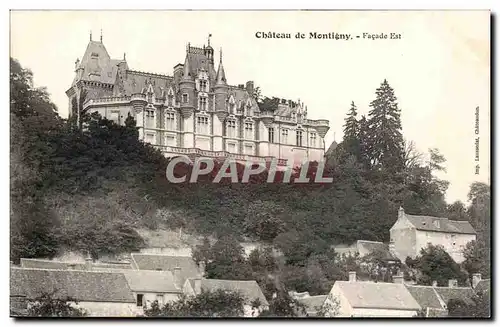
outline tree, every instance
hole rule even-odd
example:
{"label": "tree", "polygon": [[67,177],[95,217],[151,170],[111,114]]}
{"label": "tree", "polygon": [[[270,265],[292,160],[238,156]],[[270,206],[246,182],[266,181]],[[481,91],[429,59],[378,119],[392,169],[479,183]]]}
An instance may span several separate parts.
{"label": "tree", "polygon": [[461,271],[460,267],[443,248],[442,246],[429,244],[426,248],[422,248],[419,256],[416,257],[413,262],[406,260],[410,267],[418,270],[419,274],[417,278],[418,284],[428,285],[432,285],[433,281],[436,281],[438,286],[447,286],[450,279],[456,279],[460,285],[464,285],[466,282],[466,275]]}
{"label": "tree", "polygon": [[470,218],[468,214],[467,209],[464,203],[460,201],[456,201],[451,204],[447,205],[446,211],[447,211],[446,217],[451,220],[466,221],[468,221]]}
{"label": "tree", "polygon": [[490,275],[490,269],[491,265],[490,258],[490,250],[483,245],[477,241],[470,241],[465,247],[463,251],[463,255],[465,260],[462,263],[462,265],[469,275],[469,279],[472,279],[472,275],[476,273],[481,273],[483,278],[488,278]]}
{"label": "tree", "polygon": [[206,272],[207,278],[218,279],[241,280],[248,280],[252,279],[251,269],[245,258],[245,253],[243,248],[236,239],[228,235],[229,236],[224,236],[218,239],[211,248],[212,255],[212,259],[206,263]]}
{"label": "tree", "polygon": [[358,160],[360,160],[361,151],[360,146],[360,124],[357,120],[357,110],[356,105],[352,101],[351,107],[345,119],[345,123],[343,127],[343,131],[344,135],[343,139],[342,146],[348,155],[353,155]]}
{"label": "tree", "polygon": [[83,308],[74,307],[72,303],[78,305],[78,302],[73,299],[69,297],[64,300],[55,298],[54,299],[53,294],[42,294],[41,296],[31,300],[28,306],[27,316],[32,317],[83,317],[87,315],[87,313]]}
{"label": "tree", "polygon": [[285,224],[281,218],[283,212],[282,208],[271,201],[263,201],[257,200],[249,205],[248,212],[245,219],[244,226],[245,230],[248,235],[258,237],[260,240],[269,242],[273,240],[276,236],[285,230]]}
{"label": "tree", "polygon": [[491,314],[490,302],[490,298],[489,293],[477,293],[470,301],[466,301],[459,299],[450,299],[447,304],[448,312],[448,317],[457,317],[490,318]]}
{"label": "tree", "polygon": [[404,166],[404,142],[401,130],[402,130],[400,113],[394,91],[385,79],[376,91],[376,99],[370,103],[369,119],[368,122],[370,134],[368,139],[369,155],[372,166],[376,168],[383,168],[390,171],[397,172],[401,171]]}
{"label": "tree", "polygon": [[161,307],[156,300],[152,305],[144,310],[144,315],[148,317],[209,317],[213,318],[232,317],[241,317],[244,313],[244,304],[246,300],[240,293],[231,291],[219,290],[209,292],[203,291],[194,297],[189,297],[185,295],[181,295],[177,301],[169,302]]}
{"label": "tree", "polygon": [[260,317],[297,317],[306,315],[306,311],[305,306],[296,300],[292,298],[289,294],[283,291],[279,291],[276,295],[269,303],[269,309],[261,312]]}
{"label": "tree", "polygon": [[406,141],[405,139],[404,144],[404,156],[403,158],[405,167],[410,170],[414,168],[422,165],[423,158],[423,154],[417,150],[414,142],[412,141]]}

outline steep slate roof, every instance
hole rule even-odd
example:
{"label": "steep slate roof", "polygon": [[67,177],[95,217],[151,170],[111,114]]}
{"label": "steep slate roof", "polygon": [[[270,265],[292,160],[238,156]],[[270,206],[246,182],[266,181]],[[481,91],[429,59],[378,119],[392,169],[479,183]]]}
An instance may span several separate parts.
{"label": "steep slate roof", "polygon": [[407,310],[421,310],[420,306],[403,284],[385,283],[337,281],[335,283],[339,288],[347,299],[353,308],[373,308],[384,309]]}
{"label": "steep slate roof", "polygon": [[[201,290],[214,292],[212,291],[220,290],[233,291],[238,292],[245,297],[246,303],[250,303],[255,299],[259,299],[262,305],[267,306],[269,305],[262,291],[257,282],[253,280],[250,281],[232,280],[206,279],[201,279]],[[189,283],[194,290],[194,279],[189,279]]]}
{"label": "steep slate roof", "polygon": [[455,299],[464,301],[466,303],[473,304],[472,298],[475,296],[474,292],[472,288],[466,287],[456,287],[452,288],[446,287],[435,287],[436,292],[437,292],[445,304],[447,305],[450,299]]}
{"label": "steep slate roof", "polygon": [[238,88],[240,87],[236,86],[229,85],[228,88],[229,88],[228,95],[228,99],[232,96],[234,99],[235,106],[235,110],[241,110],[241,106],[246,106],[248,99],[250,99],[251,105],[252,110],[255,112],[259,112],[260,110],[256,101],[254,97],[248,93],[246,89]]}
{"label": "steep slate roof", "polygon": [[20,268],[11,268],[10,273],[10,296],[25,296],[29,298],[35,298],[40,296],[44,293],[54,294],[55,298],[64,299],[70,297],[78,301],[95,302],[112,302],[135,303],[135,299],[123,274],[118,272],[99,272],[64,270],[26,269]]}
{"label": "steep slate roof", "polygon": [[433,287],[429,286],[414,286],[406,285],[406,287],[410,293],[423,309],[429,308],[442,310],[446,309],[441,305],[441,303],[439,296]]}
{"label": "steep slate roof", "polygon": [[327,298],[327,295],[319,295],[315,296],[306,297],[302,298],[296,300],[302,304],[306,307],[306,311],[308,315],[312,316],[316,315],[318,308],[320,308],[323,304]]}
{"label": "steep slate roof", "polygon": [[461,234],[476,234],[476,232],[468,221],[458,221],[450,220],[446,218],[442,218],[429,216],[421,216],[405,214],[406,218],[415,226],[417,230],[430,231]]}
{"label": "steep slate roof", "polygon": [[198,69],[202,68],[206,70],[209,75],[210,81],[214,82],[216,78],[216,73],[214,68],[209,62],[207,56],[205,56],[203,48],[191,47],[190,45],[188,48],[188,54],[187,52],[189,63],[190,73],[192,77],[196,77]]}
{"label": "steep slate roof", "polygon": [[[84,68],[82,80],[91,81],[97,81],[105,83],[112,84],[115,82],[116,74],[118,69],[117,66],[123,60],[111,59],[103,43],[96,41],[90,41],[83,57],[79,65]],[[98,72],[99,75],[90,75]]]}
{"label": "steep slate roof", "polygon": [[122,271],[125,277],[131,290],[135,292],[144,292],[167,293],[181,293],[181,290],[175,286],[173,275],[170,271],[158,271],[136,270],[131,270],[127,271]]}
{"label": "steep slate roof", "polygon": [[337,147],[338,145],[339,144],[335,141],[333,141],[325,153],[325,156],[328,156],[332,154]]}
{"label": "steep slate roof", "polygon": [[480,281],[479,282],[474,290],[474,291],[479,292],[490,292],[490,287],[491,283],[490,279],[484,279]]}
{"label": "steep slate roof", "polygon": [[171,86],[175,95],[176,91],[176,88],[174,84],[173,77],[164,75],[154,74],[128,70],[126,73],[126,79],[123,80],[124,93],[129,96],[135,93],[141,93],[146,92],[151,82],[154,92],[156,98],[160,98],[166,95]]}
{"label": "steep slate roof", "polygon": [[182,284],[188,278],[194,278],[200,276],[200,270],[192,258],[188,256],[175,256],[151,254],[146,254],[132,253],[133,266],[137,269],[142,270],[152,270],[173,271],[177,267],[181,268],[180,274],[182,278]]}

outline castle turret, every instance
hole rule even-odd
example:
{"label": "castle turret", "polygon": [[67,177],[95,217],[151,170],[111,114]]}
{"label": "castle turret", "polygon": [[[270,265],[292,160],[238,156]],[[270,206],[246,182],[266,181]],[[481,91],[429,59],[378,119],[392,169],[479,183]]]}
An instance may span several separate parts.
{"label": "castle turret", "polygon": [[[185,62],[183,66],[183,73],[179,83],[180,95],[180,108],[182,116],[182,129],[184,132],[184,146],[188,148],[194,147],[195,143],[194,134],[194,119],[193,114],[196,101],[195,96],[195,82],[194,78],[191,73],[189,58],[189,53],[186,54]],[[188,47],[189,50],[189,44]]]}
{"label": "castle turret", "polygon": [[228,87],[226,79],[223,65],[222,60],[222,49],[220,55],[220,61],[216,77],[216,82],[214,86],[215,100],[215,111],[221,122],[224,120],[227,115],[226,101],[228,93]]}
{"label": "castle turret", "polygon": [[181,96],[181,111],[184,118],[187,118],[191,116],[194,110],[194,104],[196,103],[195,96],[195,82],[193,77],[191,74],[188,54],[186,54],[185,62],[183,68],[183,75],[180,81],[179,85]]}

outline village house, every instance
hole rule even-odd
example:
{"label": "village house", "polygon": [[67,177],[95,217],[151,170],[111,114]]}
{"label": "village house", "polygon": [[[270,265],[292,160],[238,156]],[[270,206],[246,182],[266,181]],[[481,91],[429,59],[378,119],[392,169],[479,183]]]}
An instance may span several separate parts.
{"label": "village house", "polygon": [[369,282],[365,281],[356,281],[356,272],[349,272],[349,281],[336,281],[332,288],[324,305],[331,305],[338,310],[336,317],[415,317],[421,309],[421,307],[409,292],[403,283],[403,276],[393,276],[394,283]]}
{"label": "village house", "polygon": [[[18,268],[10,267],[10,291],[11,303],[16,303],[15,310],[20,313],[26,310],[29,301],[35,300],[45,294],[50,294],[53,298],[65,300],[69,298],[73,300],[73,306],[84,309],[90,317],[132,317],[137,314],[136,301],[123,273],[119,272],[101,272],[77,270],[65,270]],[[22,308],[21,299],[24,299],[25,308]]]}
{"label": "village house", "polygon": [[167,271],[171,271],[180,288],[184,285],[186,279],[191,278],[196,278],[204,274],[204,268],[198,266],[190,256],[175,256],[156,254],[131,253],[132,267],[137,270]]}
{"label": "village house", "polygon": [[395,254],[403,263],[408,256],[413,258],[420,254],[420,250],[426,247],[429,243],[433,245],[441,245],[457,263],[461,263],[464,259],[462,252],[467,243],[476,239],[476,232],[468,221],[456,221],[438,217],[410,215],[405,213],[403,208],[399,208],[398,218],[394,225],[390,228],[390,238],[394,245]]}
{"label": "village house", "polygon": [[474,295],[473,289],[469,287],[458,287],[455,279],[450,279],[448,287],[437,287],[435,282],[433,286],[417,285],[406,285],[406,287],[415,300],[419,303],[426,317],[445,317],[448,315],[447,306],[449,300],[454,299],[461,300],[468,304],[472,304],[472,298]]}
{"label": "village house", "polygon": [[304,307],[305,313],[300,309],[297,313],[298,316],[314,317],[318,316],[318,311],[324,309],[324,304],[328,296],[329,295],[318,295],[312,296],[307,292],[298,293],[293,291],[289,292],[289,294],[292,298],[298,301]]}
{"label": "village house", "polygon": [[[256,281],[252,280],[248,281],[238,280],[230,280],[208,279],[198,277],[196,278],[190,278],[186,280],[183,289],[183,293],[189,296],[195,296],[199,294],[203,291],[213,292],[217,290],[221,290],[238,292],[245,298],[244,307],[244,317],[253,317],[258,316],[259,312],[269,309],[269,304]],[[256,309],[253,308],[253,304],[256,299],[260,302],[260,306]]]}
{"label": "village house", "polygon": [[172,302],[177,301],[182,292],[182,286],[178,281],[176,282],[172,272],[168,271],[131,270],[125,271],[123,273],[132,292],[136,303],[136,311],[138,315],[143,315],[143,308],[149,308],[153,302],[158,301],[158,304],[161,306],[168,302]]}

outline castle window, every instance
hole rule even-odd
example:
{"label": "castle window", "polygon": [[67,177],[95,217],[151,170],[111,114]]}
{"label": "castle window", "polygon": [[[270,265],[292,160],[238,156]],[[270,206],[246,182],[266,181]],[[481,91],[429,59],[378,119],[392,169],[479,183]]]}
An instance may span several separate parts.
{"label": "castle window", "polygon": [[205,97],[200,97],[200,110],[205,111],[207,110],[207,98]]}
{"label": "castle window", "polygon": [[207,92],[207,81],[205,80],[201,80],[199,81],[200,85],[200,91],[203,92]]}
{"label": "castle window", "polygon": [[270,127],[272,128],[269,128],[268,133],[268,139],[270,143],[274,143],[274,128]]}
{"label": "castle window", "polygon": [[208,117],[206,117],[200,116],[202,117],[197,117],[197,132],[201,134],[208,134]]}
{"label": "castle window", "polygon": [[298,146],[302,146],[302,132],[301,130],[297,130],[296,133],[296,145]]}
{"label": "castle window", "polygon": [[233,143],[229,143],[227,144],[228,146],[228,152],[233,153],[237,153],[236,146],[237,145]]}
{"label": "castle window", "polygon": [[187,103],[188,101],[188,94],[184,93],[183,95],[182,93],[182,101],[183,103]]}
{"label": "castle window", "polygon": [[245,138],[248,139],[253,139],[253,123],[245,123]]}
{"label": "castle window", "polygon": [[282,129],[282,138],[281,143],[283,144],[287,144],[288,142],[288,129]]}
{"label": "castle window", "polygon": [[175,130],[175,113],[171,112],[167,112],[166,115],[166,129],[169,130]]}
{"label": "castle window", "polygon": [[232,138],[236,137],[236,122],[233,120],[229,120],[227,123],[227,136]]}
{"label": "castle window", "polygon": [[166,135],[165,144],[168,146],[176,146],[175,137],[173,136],[168,135],[167,137]]}
{"label": "castle window", "polygon": [[245,154],[249,155],[253,155],[253,146],[251,145],[245,145]]}
{"label": "castle window", "polygon": [[310,146],[312,147],[316,147],[316,143],[317,145],[316,141],[317,137],[316,132],[315,134],[314,132],[310,134]]}

